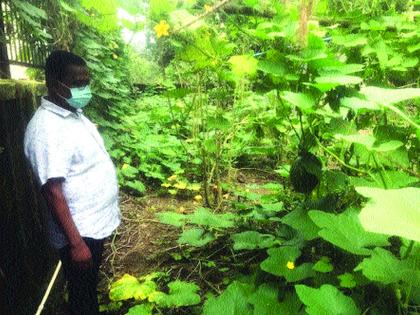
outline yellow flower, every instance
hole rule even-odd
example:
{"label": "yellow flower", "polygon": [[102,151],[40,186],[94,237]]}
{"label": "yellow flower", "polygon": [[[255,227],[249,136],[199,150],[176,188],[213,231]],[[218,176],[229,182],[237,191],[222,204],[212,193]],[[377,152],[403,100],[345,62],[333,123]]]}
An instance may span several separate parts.
{"label": "yellow flower", "polygon": [[295,267],[294,262],[290,261],[288,261],[286,265],[287,268],[291,270],[293,270]]}
{"label": "yellow flower", "polygon": [[213,9],[210,5],[205,4],[204,7],[206,13],[208,13],[214,10]]}
{"label": "yellow flower", "polygon": [[162,183],[161,186],[167,188],[171,186],[169,183]]}
{"label": "yellow flower", "polygon": [[196,195],[194,198],[195,201],[199,202],[203,199],[201,195]]}
{"label": "yellow flower", "polygon": [[154,28],[155,31],[157,35],[157,38],[159,38],[163,36],[169,36],[169,30],[170,26],[169,25],[165,20],[161,20]]}
{"label": "yellow flower", "polygon": [[123,164],[121,169],[124,170],[129,167],[129,164],[125,163],[126,164]]}

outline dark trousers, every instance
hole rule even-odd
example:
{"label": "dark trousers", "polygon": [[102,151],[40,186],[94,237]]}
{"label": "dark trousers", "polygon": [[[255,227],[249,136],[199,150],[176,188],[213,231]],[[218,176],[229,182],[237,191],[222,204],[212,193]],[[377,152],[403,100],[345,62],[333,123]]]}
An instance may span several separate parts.
{"label": "dark trousers", "polygon": [[82,270],[73,264],[70,256],[69,245],[59,250],[60,257],[68,289],[70,314],[73,315],[95,315],[99,314],[99,308],[97,294],[98,275],[102,257],[104,240],[98,240],[90,238],[83,238],[90,250],[91,251],[93,263],[92,267],[86,270]]}

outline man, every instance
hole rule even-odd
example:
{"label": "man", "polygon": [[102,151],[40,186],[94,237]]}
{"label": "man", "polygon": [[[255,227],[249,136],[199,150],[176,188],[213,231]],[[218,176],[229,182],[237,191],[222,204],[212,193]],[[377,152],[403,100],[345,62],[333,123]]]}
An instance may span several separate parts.
{"label": "man", "polygon": [[91,97],[89,72],[85,61],[80,57],[67,51],[54,51],[46,60],[45,72],[48,95],[41,99],[41,105],[37,110],[28,125],[24,136],[24,153],[31,165],[49,209],[49,231],[51,244],[59,251],[69,292],[69,306],[71,314],[95,315],[99,313],[97,295],[98,273],[105,239],[116,229],[120,222],[120,214],[118,202],[118,188],[115,168],[104,146],[103,140],[93,124],[82,114],[82,108],[87,105]]}

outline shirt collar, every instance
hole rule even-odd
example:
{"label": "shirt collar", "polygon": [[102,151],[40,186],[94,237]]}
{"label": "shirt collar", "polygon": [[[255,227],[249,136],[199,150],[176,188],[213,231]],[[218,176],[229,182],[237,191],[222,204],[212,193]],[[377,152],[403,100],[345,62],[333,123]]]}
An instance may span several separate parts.
{"label": "shirt collar", "polygon": [[82,113],[82,109],[76,109],[76,114],[71,111],[70,111],[59,106],[48,100],[44,97],[42,97],[41,100],[41,107],[54,113],[60,115],[60,116],[65,118],[69,116],[69,115],[73,115],[80,116]]}

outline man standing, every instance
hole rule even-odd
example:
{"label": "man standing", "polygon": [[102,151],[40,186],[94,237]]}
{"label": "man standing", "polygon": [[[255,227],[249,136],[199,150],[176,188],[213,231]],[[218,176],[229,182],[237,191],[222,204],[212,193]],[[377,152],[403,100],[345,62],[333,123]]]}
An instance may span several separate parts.
{"label": "man standing", "polygon": [[33,170],[49,209],[49,231],[51,244],[59,251],[69,292],[69,305],[71,314],[95,315],[99,313],[97,294],[98,273],[105,239],[120,225],[120,214],[118,202],[118,187],[115,168],[104,146],[103,140],[93,124],[82,114],[82,108],[87,105],[91,98],[89,73],[86,63],[81,57],[66,51],[54,51],[47,59],[45,69],[46,83],[49,95],[42,98],[41,103],[28,125],[24,136],[24,152]]}

